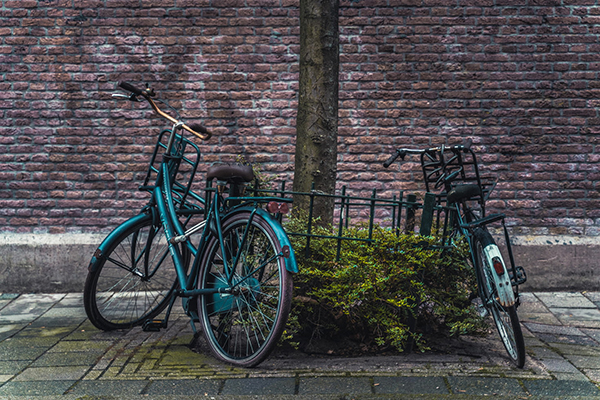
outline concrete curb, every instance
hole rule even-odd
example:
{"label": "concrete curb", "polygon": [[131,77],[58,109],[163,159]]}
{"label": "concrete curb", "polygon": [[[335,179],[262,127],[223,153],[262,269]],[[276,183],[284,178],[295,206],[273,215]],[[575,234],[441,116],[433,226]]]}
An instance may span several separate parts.
{"label": "concrete curb", "polygon": [[[0,237],[0,292],[29,293],[65,293],[82,291],[87,273],[87,267],[93,253],[106,235],[102,234],[30,234],[2,233]],[[534,236],[529,235],[512,237],[516,264],[525,267],[529,279],[522,289],[529,291],[588,290],[600,290],[600,271],[597,260],[600,260],[600,237],[556,236]],[[497,236],[498,244],[502,244],[502,238]]]}

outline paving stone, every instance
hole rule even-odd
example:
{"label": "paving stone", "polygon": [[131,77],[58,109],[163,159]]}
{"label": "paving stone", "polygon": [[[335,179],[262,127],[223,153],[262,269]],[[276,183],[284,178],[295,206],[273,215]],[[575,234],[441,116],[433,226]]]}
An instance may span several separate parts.
{"label": "paving stone", "polygon": [[584,333],[599,343],[600,343],[600,329],[592,328],[580,328],[583,333]]}
{"label": "paving stone", "polygon": [[576,367],[580,369],[585,368],[600,368],[600,357],[596,356],[568,355],[564,356]]}
{"label": "paving stone", "polygon": [[561,325],[560,321],[557,317],[550,313],[523,313],[519,310],[518,314],[519,318],[522,323],[528,322],[541,324],[552,325]]}
{"label": "paving stone", "polygon": [[97,351],[62,353],[64,352],[48,352],[44,354],[34,362],[31,366],[34,367],[68,366],[78,366],[82,365],[93,366],[103,354],[103,351]]}
{"label": "paving stone", "polygon": [[579,371],[580,372],[573,373],[553,372],[552,374],[556,380],[561,381],[589,381],[589,380],[586,375]]}
{"label": "paving stone", "polygon": [[74,306],[70,307],[62,306],[60,307],[56,306],[43,314],[39,319],[61,319],[64,321],[69,321],[74,319],[78,319],[85,320],[87,317],[85,310],[80,306]]}
{"label": "paving stone", "polygon": [[570,362],[564,359],[545,359],[540,362],[545,366],[548,371],[553,372],[571,373],[575,373],[580,372]]}
{"label": "paving stone", "polygon": [[84,311],[83,304],[83,293],[68,293],[58,302],[54,305],[53,309],[67,307],[69,308],[76,307]]}
{"label": "paving stone", "polygon": [[449,392],[443,377],[391,377],[374,377],[374,388],[376,394],[448,394]]}
{"label": "paving stone", "polygon": [[536,359],[540,360],[547,359],[564,359],[561,355],[551,349],[547,347],[535,346],[526,346],[526,350],[533,355]]}
{"label": "paving stone", "polygon": [[22,373],[15,377],[15,381],[45,381],[49,380],[53,381],[70,380],[78,380],[86,373],[90,366],[59,366],[57,367],[30,367],[25,369]]}
{"label": "paving stone", "polygon": [[525,296],[525,294],[520,294],[520,305],[518,309],[519,315],[522,313],[550,313],[549,309],[546,306],[542,301],[538,299],[534,296]]}
{"label": "paving stone", "polygon": [[596,328],[600,328],[600,310],[596,309],[585,309],[563,308],[553,308],[552,311],[555,316],[560,320],[562,324],[575,327]]}
{"label": "paving stone", "polygon": [[0,361],[0,374],[10,374],[14,375],[20,372],[28,366],[32,362],[28,361]]}
{"label": "paving stone", "polygon": [[54,380],[31,382],[20,382],[14,380],[6,383],[0,387],[0,396],[24,396],[28,397],[33,396],[59,396],[65,393],[76,381],[74,380]]}
{"label": "paving stone", "polygon": [[591,381],[598,383],[600,383],[600,368],[596,369],[584,369],[583,372]]}
{"label": "paving stone", "polygon": [[4,300],[0,299],[0,311],[12,301],[10,300]]}
{"label": "paving stone", "polygon": [[523,380],[523,384],[529,393],[534,396],[552,396],[552,398],[559,398],[562,396],[600,396],[600,392],[596,386],[589,382],[583,381],[551,380]]}
{"label": "paving stone", "polygon": [[27,344],[21,346],[15,345],[9,341],[7,340],[0,343],[0,359],[4,361],[20,361],[29,360],[33,361],[43,354],[48,348],[42,347],[34,347],[26,345]]}
{"label": "paving stone", "polygon": [[0,342],[1,342],[15,335],[22,329],[22,325],[12,324],[0,324]]}
{"label": "paving stone", "polygon": [[600,302],[600,291],[595,291],[597,292],[586,292],[582,293],[583,295],[591,301],[594,302]]}
{"label": "paving stone", "polygon": [[524,323],[528,330],[534,333],[544,333],[560,335],[570,335],[585,336],[585,334],[578,328],[571,327],[567,326],[558,326],[545,324],[529,323]]}
{"label": "paving stone", "polygon": [[600,348],[597,346],[583,346],[574,344],[564,343],[552,343],[552,348],[556,351],[564,356],[567,355],[581,355],[586,356],[593,355],[600,358]]}
{"label": "paving stone", "polygon": [[539,299],[549,308],[586,308],[597,309],[596,305],[581,293],[577,292],[572,293],[568,292],[550,293],[537,293],[536,291],[535,296]]}
{"label": "paving stone", "polygon": [[151,395],[163,395],[168,396],[183,395],[196,396],[200,397],[217,395],[221,384],[221,380],[215,380],[180,379],[176,380],[153,380],[148,387],[144,390],[144,394]]}
{"label": "paving stone", "polygon": [[35,327],[29,325],[24,329],[22,330],[14,337],[19,339],[28,338],[35,338],[54,339],[59,340],[65,337],[71,333],[77,326],[60,326],[60,325],[49,327],[43,327],[39,326]]}
{"label": "paving stone", "polygon": [[89,381],[79,381],[67,394],[78,396],[103,396],[101,395],[117,396],[120,398],[126,398],[126,396],[139,395],[148,386],[150,382],[146,380],[140,381],[106,381]]}
{"label": "paving stone", "polygon": [[301,378],[299,383],[298,394],[303,395],[336,394],[345,394],[349,395],[360,394],[371,394],[372,392],[370,380],[366,378],[329,377],[322,377],[308,378]]}
{"label": "paving stone", "polygon": [[66,294],[58,294],[54,295],[50,294],[23,294],[2,309],[2,313],[0,316],[0,323],[8,322],[15,323],[19,322],[24,323],[31,322],[38,318],[50,308],[58,301],[63,298]]}
{"label": "paving stone", "polygon": [[452,393],[457,394],[482,395],[494,396],[495,395],[516,396],[526,394],[517,379],[500,378],[470,377],[452,377],[447,377]]}
{"label": "paving stone", "polygon": [[291,395],[295,393],[296,386],[296,382],[295,378],[249,378],[245,379],[226,379],[221,395],[262,395],[266,396],[271,395]]}
{"label": "paving stone", "polygon": [[542,334],[538,334],[538,338],[545,342],[550,344],[554,347],[559,344],[569,344],[583,346],[598,346],[598,342],[587,336],[563,335]]}
{"label": "paving stone", "polygon": [[112,341],[102,341],[98,340],[88,341],[63,340],[57,343],[48,352],[85,352],[97,350],[108,350],[115,343]]}

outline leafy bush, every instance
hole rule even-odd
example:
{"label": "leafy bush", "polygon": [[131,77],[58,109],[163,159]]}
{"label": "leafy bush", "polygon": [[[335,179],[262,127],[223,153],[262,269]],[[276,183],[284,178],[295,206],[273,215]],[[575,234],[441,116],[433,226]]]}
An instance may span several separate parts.
{"label": "leafy bush", "polygon": [[[468,253],[464,247],[449,251],[433,250],[424,248],[438,243],[435,238],[401,234],[397,235],[383,228],[374,227],[372,242],[357,240],[343,240],[340,261],[336,262],[337,240],[312,238],[309,257],[304,256],[305,237],[291,236],[298,260],[300,272],[294,278],[294,302],[286,336],[287,340],[303,347],[316,338],[338,341],[349,339],[371,349],[386,349],[391,346],[400,351],[413,343],[422,351],[427,349],[427,335],[431,333],[461,334],[481,331],[485,326],[470,302],[470,293],[475,290],[475,278],[471,267],[464,262]],[[344,236],[366,240],[369,231],[364,226],[345,230]],[[302,232],[306,223],[301,217],[287,222],[287,232]],[[331,236],[332,229],[315,227],[312,233]]]}

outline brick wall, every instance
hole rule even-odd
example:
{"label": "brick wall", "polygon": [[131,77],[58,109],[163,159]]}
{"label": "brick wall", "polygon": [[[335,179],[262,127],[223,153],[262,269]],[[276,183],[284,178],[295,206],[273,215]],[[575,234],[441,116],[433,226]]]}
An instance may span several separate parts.
{"label": "brick wall", "polygon": [[[293,170],[299,31],[297,0],[0,0],[0,230],[8,232],[91,232],[109,229],[144,205],[146,194],[135,190],[143,176],[157,131],[163,124],[145,107],[111,99],[117,81],[148,82],[187,119],[201,121],[218,133],[210,143],[201,145],[205,161],[232,160],[237,153],[263,165],[264,170],[282,180],[290,179]],[[340,11],[341,55],[339,151],[339,182],[361,193],[376,188],[385,195],[402,190],[422,190],[414,161],[385,170],[380,165],[395,146],[424,146],[443,143],[453,144],[472,137],[487,170],[499,175],[502,181],[491,203],[496,209],[506,212],[523,233],[600,235],[599,130],[600,8],[595,0],[343,0]]]}

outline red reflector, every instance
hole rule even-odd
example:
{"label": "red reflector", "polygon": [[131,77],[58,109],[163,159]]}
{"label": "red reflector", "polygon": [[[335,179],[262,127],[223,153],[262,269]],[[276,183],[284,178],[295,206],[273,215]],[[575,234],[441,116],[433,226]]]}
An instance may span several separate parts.
{"label": "red reflector", "polygon": [[286,214],[289,212],[289,205],[286,203],[280,203],[273,201],[272,201],[267,204],[267,209],[270,213],[275,214],[275,213]]}
{"label": "red reflector", "polygon": [[492,260],[493,266],[497,274],[500,275],[504,274],[504,268],[502,263],[500,259],[496,257]]}

